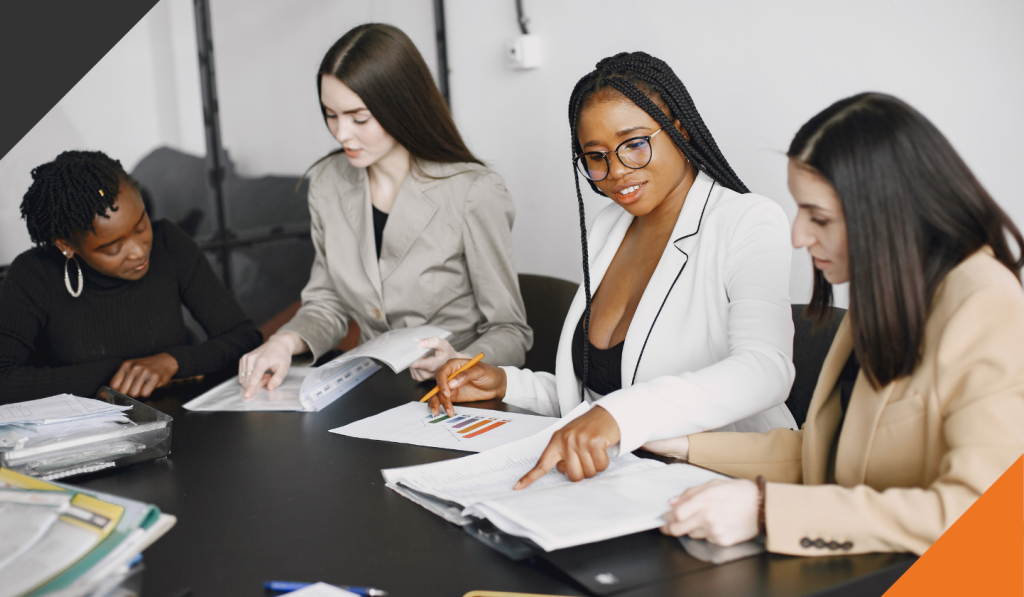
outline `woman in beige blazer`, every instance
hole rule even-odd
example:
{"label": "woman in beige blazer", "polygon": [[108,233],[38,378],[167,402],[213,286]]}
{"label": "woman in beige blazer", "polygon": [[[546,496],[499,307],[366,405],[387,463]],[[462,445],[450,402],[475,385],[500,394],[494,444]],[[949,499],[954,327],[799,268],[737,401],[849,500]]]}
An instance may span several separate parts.
{"label": "woman in beige blazer", "polygon": [[484,352],[490,360],[520,366],[532,342],[514,266],[511,232],[515,206],[500,176],[486,168],[465,146],[420,54],[406,35],[390,25],[370,24],[353,28],[334,44],[322,61],[317,77],[322,114],[331,133],[343,147],[312,167],[309,200],[312,238],[316,254],[309,282],[302,294],[302,306],[293,319],[259,348],[241,358],[238,374],[248,397],[264,384],[273,390],[284,380],[294,355],[311,352],[313,360],[332,348],[345,336],[350,318],[358,322],[362,342],[392,329],[431,324],[453,332],[448,340],[432,338],[420,342],[435,353],[412,364],[410,370],[417,380],[429,379],[448,358]]}
{"label": "woman in beige blazer", "polygon": [[[821,316],[831,301],[831,284],[850,282],[850,309],[825,360],[802,431],[777,429],[764,433],[709,433],[651,443],[648,447],[743,479],[715,482],[691,489],[674,500],[662,531],[729,545],[764,534],[769,551],[802,555],[896,551],[924,552],[1024,451],[1024,296],[1019,279],[1024,243],[1020,232],[984,190],[941,133],[913,108],[888,95],[862,94],[836,103],[803,125],[789,149],[789,186],[799,208],[792,235],[794,247],[806,247],[815,261],[815,287],[808,315]],[[852,392],[844,391],[844,378],[853,379]]]}

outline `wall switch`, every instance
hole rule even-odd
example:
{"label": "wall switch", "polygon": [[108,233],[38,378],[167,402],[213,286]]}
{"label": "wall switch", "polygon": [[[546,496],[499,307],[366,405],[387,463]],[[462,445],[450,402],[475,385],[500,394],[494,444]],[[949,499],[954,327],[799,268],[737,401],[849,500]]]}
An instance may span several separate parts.
{"label": "wall switch", "polygon": [[542,62],[542,52],[540,36],[534,34],[518,35],[507,44],[506,49],[508,64],[512,69],[523,70],[532,69],[540,67]]}

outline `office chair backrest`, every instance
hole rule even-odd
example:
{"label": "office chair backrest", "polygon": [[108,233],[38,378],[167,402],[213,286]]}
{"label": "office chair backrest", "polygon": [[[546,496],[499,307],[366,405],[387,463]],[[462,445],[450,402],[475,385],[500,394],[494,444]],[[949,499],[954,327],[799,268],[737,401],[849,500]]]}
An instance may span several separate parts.
{"label": "office chair backrest", "polygon": [[817,331],[813,331],[813,322],[804,318],[802,313],[806,306],[795,304],[791,306],[795,330],[793,360],[796,372],[794,383],[786,403],[797,423],[798,427],[802,427],[807,415],[807,410],[814,391],[821,368],[846,310],[832,307],[828,321]]}
{"label": "office chair backrest", "polygon": [[557,347],[564,321],[570,305],[578,289],[578,284],[556,278],[530,274],[519,274],[519,284],[525,307],[528,325],[533,329],[534,338],[532,348],[527,352],[524,367],[536,371],[545,371],[554,373]]}

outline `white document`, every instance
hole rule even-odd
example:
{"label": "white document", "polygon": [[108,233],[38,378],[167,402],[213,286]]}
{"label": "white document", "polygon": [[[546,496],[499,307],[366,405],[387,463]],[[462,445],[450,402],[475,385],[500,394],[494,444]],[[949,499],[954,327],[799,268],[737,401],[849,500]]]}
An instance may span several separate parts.
{"label": "white document", "polygon": [[56,396],[0,406],[0,424],[28,423],[39,424],[48,424],[61,423],[130,410],[130,406],[118,406],[99,400],[79,397],[68,394],[64,394]]}
{"label": "white document", "polygon": [[557,418],[454,406],[456,417],[450,418],[441,411],[438,416],[432,416],[426,403],[411,402],[329,431],[345,436],[472,452],[482,452],[532,435],[558,422]]}
{"label": "white document", "polygon": [[[515,483],[535,466],[555,430],[590,409],[588,403],[583,403],[568,415],[538,433],[482,453],[441,462],[381,471],[386,481],[400,483],[408,488],[440,499],[467,507],[471,504],[491,498],[512,495]],[[594,478],[599,478],[625,472],[664,467],[663,462],[641,459],[631,454],[611,457],[609,467]],[[532,492],[547,487],[570,484],[566,476],[553,469],[548,474],[531,484],[524,492]]]}
{"label": "white document", "polygon": [[271,392],[263,388],[250,398],[243,397],[244,391],[237,378],[233,377],[183,405],[185,409],[193,411],[273,411],[318,412],[381,368],[369,358],[347,361],[337,369],[328,389],[312,396],[304,396],[301,392],[304,381],[315,368],[309,367],[292,367],[281,385]]}
{"label": "white document", "polygon": [[346,363],[357,359],[370,358],[383,362],[397,374],[433,350],[419,347],[419,341],[431,337],[450,338],[451,332],[435,326],[425,325],[389,331],[378,336],[313,370],[301,386],[301,395],[308,398],[310,403],[336,392],[342,369]]}
{"label": "white document", "polygon": [[655,528],[663,524],[663,515],[668,509],[668,501],[689,487],[723,476],[691,465],[675,464],[669,465],[628,454],[610,457],[608,468],[591,479],[575,483],[554,469],[524,490],[513,491],[514,484],[535,466],[555,430],[589,410],[590,406],[584,402],[556,424],[533,436],[478,454],[437,463],[382,471],[387,485],[418,504],[456,524],[465,524],[471,517],[486,518],[505,532],[530,539],[545,550],[559,549]]}
{"label": "white document", "polygon": [[326,583],[319,582],[305,587],[296,591],[289,592],[288,595],[295,597],[359,597],[354,593],[347,591]]}
{"label": "white document", "polygon": [[669,501],[687,489],[724,476],[709,470],[680,463],[625,474],[597,477],[576,483],[567,483],[532,492],[523,491],[471,504],[462,514],[487,519],[507,533],[528,538],[547,551],[590,543],[660,527],[664,524],[663,514],[669,510]]}
{"label": "white document", "polygon": [[82,558],[98,544],[102,536],[90,527],[59,520],[50,527],[48,531],[15,559],[0,570],[0,597],[13,597],[26,592],[51,579]]}
{"label": "white document", "polygon": [[282,384],[273,391],[269,391],[264,387],[252,397],[247,399],[243,397],[244,390],[236,375],[183,405],[185,409],[192,411],[300,411],[304,410],[299,398],[299,391],[306,376],[312,369],[311,367],[292,367]]}
{"label": "white document", "polygon": [[68,493],[56,493],[37,491],[27,491],[8,489],[0,489],[0,571],[37,543],[50,529],[67,507],[70,502],[72,495]]}

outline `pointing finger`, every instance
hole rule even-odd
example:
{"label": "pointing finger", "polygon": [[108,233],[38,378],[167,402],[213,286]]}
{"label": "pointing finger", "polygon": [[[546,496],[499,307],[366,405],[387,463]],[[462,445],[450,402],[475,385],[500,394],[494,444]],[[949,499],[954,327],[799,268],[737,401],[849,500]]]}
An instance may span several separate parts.
{"label": "pointing finger", "polygon": [[562,452],[560,446],[555,443],[549,443],[548,447],[544,451],[535,467],[519,480],[513,489],[518,490],[525,488],[548,473],[555,465],[563,460]]}

